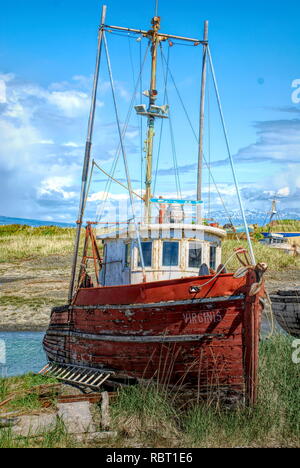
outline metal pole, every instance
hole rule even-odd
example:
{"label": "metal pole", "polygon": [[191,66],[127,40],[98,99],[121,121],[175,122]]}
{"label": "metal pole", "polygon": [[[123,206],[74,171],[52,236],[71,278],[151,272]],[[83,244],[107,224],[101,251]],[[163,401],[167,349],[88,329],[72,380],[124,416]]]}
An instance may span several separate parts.
{"label": "metal pole", "polygon": [[79,249],[80,237],[83,219],[87,186],[87,182],[89,167],[93,133],[96,102],[99,73],[103,35],[103,26],[105,21],[107,6],[103,4],[102,9],[101,25],[98,34],[98,41],[95,70],[94,77],[90,111],[86,144],[85,149],[84,164],[83,166],[81,191],[76,236],[75,242],[71,276],[68,299],[71,302],[73,295],[76,271],[78,251]]}
{"label": "metal pole", "polygon": [[[145,205],[145,222],[150,224],[151,220],[151,201],[150,203],[151,195],[152,174],[153,152],[153,142],[155,133],[154,129],[155,121],[155,117],[151,115],[148,119],[147,148],[147,152],[146,159],[147,163],[146,168],[146,182]],[[151,66],[151,77],[149,95],[149,106],[148,110],[150,113],[151,106],[155,104],[157,96],[156,85],[157,57],[157,49],[159,42],[158,38],[157,33],[160,27],[160,18],[155,16],[152,20],[153,32],[151,37],[152,43],[151,53],[152,57]]]}
{"label": "metal pole", "polygon": [[[200,107],[200,122],[199,137],[198,160],[198,166],[197,189],[197,199],[199,202],[202,198],[202,183],[203,175],[202,177],[203,167],[203,155],[204,133],[205,95],[206,88],[207,68],[207,52],[208,30],[208,21],[204,21],[204,40],[206,43],[203,47],[202,72],[201,92]],[[201,204],[197,206],[197,223],[201,225],[202,219]]]}
{"label": "metal pole", "polygon": [[[173,39],[175,39],[184,41],[193,42],[195,46],[196,45],[205,44],[204,40],[200,40],[195,38],[189,38],[181,36],[169,34],[159,33],[157,35],[160,40]],[[145,37],[150,37],[151,39],[151,35],[149,35],[149,31],[147,31],[139,29],[135,29],[124,27],[105,25],[105,29],[109,32],[111,31],[109,30],[115,30],[129,32],[142,35]]]}

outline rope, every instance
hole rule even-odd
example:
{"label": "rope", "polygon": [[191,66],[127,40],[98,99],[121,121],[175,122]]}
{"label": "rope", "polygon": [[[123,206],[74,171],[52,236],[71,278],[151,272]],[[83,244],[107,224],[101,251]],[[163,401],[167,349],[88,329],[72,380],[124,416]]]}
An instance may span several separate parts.
{"label": "rope", "polygon": [[131,207],[133,216],[133,220],[135,228],[138,245],[140,256],[143,273],[144,278],[145,276],[145,267],[142,248],[140,236],[135,214],[135,209],[134,204],[132,187],[127,160],[127,156],[125,150],[121,128],[116,100],[115,90],[110,59],[109,54],[105,32],[103,35],[104,42],[108,68],[111,87],[114,107],[116,120],[119,136],[122,154],[123,156],[124,164],[126,175],[129,192],[130,198]]}
{"label": "rope", "polygon": [[[129,190],[127,186],[116,179],[114,178],[98,165],[94,159],[92,163],[94,168],[95,165],[103,174],[104,174],[110,178],[115,182],[127,190]],[[133,192],[133,194],[142,200],[143,200],[143,198],[135,192]]]}
{"label": "rope", "polygon": [[215,274],[215,276],[210,279],[210,280],[203,284],[201,284],[201,288],[209,284],[214,280],[220,275],[222,274],[222,273],[225,269],[227,264],[236,256],[238,256],[239,253],[243,253],[246,251],[242,248],[238,249],[229,257],[229,258],[225,263],[223,267],[220,271]]}
{"label": "rope", "polygon": [[251,242],[249,230],[242,201],[241,195],[234,165],[234,163],[230,148],[227,130],[226,126],[222,107],[216,77],[211,54],[209,46],[207,48],[210,66],[212,74],[214,86],[216,94],[220,115],[226,143],[227,150],[231,166],[233,176],[237,194],[245,229],[251,258],[251,259],[254,266],[256,262],[252,244]]}
{"label": "rope", "polygon": [[266,339],[270,339],[273,335],[275,330],[275,325],[273,312],[272,303],[268,292],[266,290],[265,292],[268,303],[270,307],[270,318],[269,322],[270,326],[270,331],[269,335],[267,335]]}

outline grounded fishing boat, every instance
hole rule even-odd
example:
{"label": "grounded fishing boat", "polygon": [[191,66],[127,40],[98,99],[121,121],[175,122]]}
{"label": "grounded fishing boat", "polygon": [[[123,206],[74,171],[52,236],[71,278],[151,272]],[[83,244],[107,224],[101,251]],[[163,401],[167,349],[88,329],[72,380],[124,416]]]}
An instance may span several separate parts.
{"label": "grounded fishing boat", "polygon": [[[256,402],[258,347],[264,289],[263,275],[266,265],[256,265],[243,209],[241,204],[250,251],[250,261],[245,250],[240,249],[234,253],[241,260],[242,266],[235,274],[226,273],[226,265],[221,265],[221,243],[226,233],[217,227],[205,225],[202,221],[201,200],[205,92],[207,56],[215,79],[208,43],[208,22],[205,23],[204,39],[200,40],[160,33],[160,17],[154,16],[150,31],[105,25],[106,7],[103,7],[102,20],[99,32],[97,61],[82,181],[82,188],[69,299],[69,305],[52,309],[50,325],[44,339],[44,348],[51,363],[97,369],[116,375],[145,379],[155,379],[164,384],[194,386],[202,393],[222,392],[226,394],[235,394],[251,403]],[[156,86],[157,52],[162,42],[170,42],[174,40],[183,41],[203,46],[200,127],[198,167],[197,200],[153,199],[151,187],[154,128],[155,120],[168,118],[168,105],[156,106],[157,93]],[[77,257],[85,203],[87,196],[88,176],[101,48],[104,43],[113,94],[120,144],[127,180],[127,189],[131,201],[132,215],[130,220],[123,224],[118,221],[99,228],[96,236],[93,223],[87,223],[83,255],[77,272]],[[137,114],[147,119],[148,127],[146,146],[146,179],[143,220],[137,221],[133,200],[136,195],[132,189],[124,142],[124,132],[120,127],[106,37],[106,31],[126,32],[148,40],[151,46],[151,72],[150,89],[145,93],[149,99],[149,105],[135,106]],[[186,207],[196,209],[195,217],[191,220],[186,213]],[[93,277],[88,269],[89,259],[94,267]],[[103,244],[103,259],[100,255],[99,243]],[[155,218],[152,212],[155,205],[159,214]],[[240,193],[237,187],[237,195],[241,205]],[[214,81],[218,99],[220,105],[216,81]]]}

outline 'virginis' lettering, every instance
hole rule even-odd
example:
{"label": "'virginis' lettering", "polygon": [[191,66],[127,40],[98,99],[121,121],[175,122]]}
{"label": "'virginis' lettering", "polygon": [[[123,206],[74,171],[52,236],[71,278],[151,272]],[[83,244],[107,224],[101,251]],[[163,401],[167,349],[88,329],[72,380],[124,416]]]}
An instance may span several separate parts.
{"label": "'virginis' lettering", "polygon": [[216,312],[206,312],[204,313],[193,313],[183,314],[184,320],[186,324],[195,324],[199,323],[200,324],[214,322],[212,323],[217,323],[221,322],[222,318],[221,314],[220,312],[214,313]]}

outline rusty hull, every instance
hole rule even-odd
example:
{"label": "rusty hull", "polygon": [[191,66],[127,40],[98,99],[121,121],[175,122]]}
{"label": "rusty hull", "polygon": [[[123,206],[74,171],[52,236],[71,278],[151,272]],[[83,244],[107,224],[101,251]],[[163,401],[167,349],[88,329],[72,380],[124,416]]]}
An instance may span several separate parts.
{"label": "rusty hull", "polygon": [[[219,390],[235,392],[245,397],[252,405],[256,400],[258,348],[261,314],[261,304],[259,299],[263,289],[253,297],[249,295],[251,285],[257,281],[256,273],[251,269],[244,278],[235,278],[230,274],[219,275],[215,280],[211,277],[197,277],[125,286],[86,288],[79,289],[71,306],[53,309],[49,328],[44,339],[44,348],[49,360],[58,363],[83,365],[89,367],[110,369],[132,377],[147,379],[155,379],[162,383],[198,387],[199,391],[213,392]],[[195,287],[199,288],[199,292],[193,292]]]}

